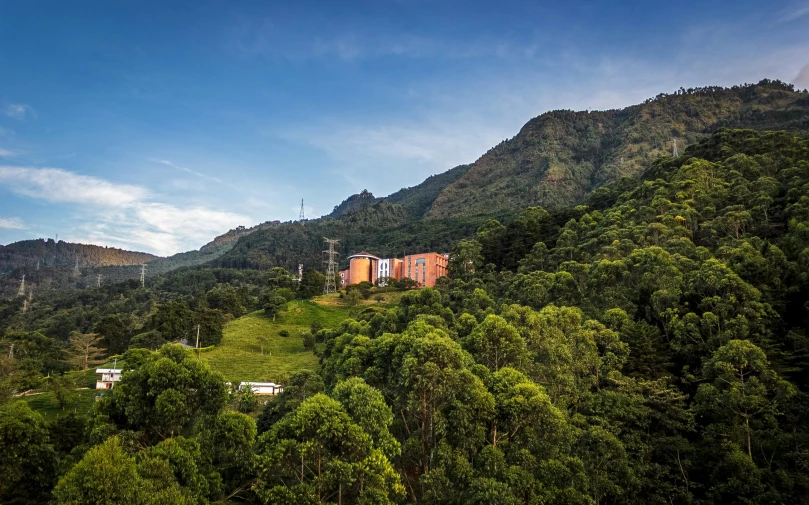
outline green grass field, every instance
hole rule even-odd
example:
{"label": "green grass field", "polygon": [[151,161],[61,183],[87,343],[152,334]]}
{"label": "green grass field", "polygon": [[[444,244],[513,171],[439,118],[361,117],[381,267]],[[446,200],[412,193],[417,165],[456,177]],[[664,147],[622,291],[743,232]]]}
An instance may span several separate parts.
{"label": "green grass field", "polygon": [[53,419],[63,412],[74,411],[79,414],[88,414],[92,408],[94,401],[96,395],[101,392],[94,389],[84,389],[75,391],[75,395],[70,405],[63,411],[60,408],[52,392],[45,392],[20,398],[28,403],[32,410],[39,412],[47,420]]}
{"label": "green grass field", "polygon": [[[291,374],[304,369],[316,369],[318,365],[317,357],[303,346],[301,334],[308,331],[313,322],[318,321],[325,327],[337,325],[348,316],[348,308],[321,305],[308,301],[293,301],[288,304],[286,310],[277,316],[275,322],[264,316],[263,311],[257,311],[230,322],[224,328],[222,342],[212,350],[200,354],[201,358],[208,361],[212,369],[221,372],[230,382],[253,381],[280,381]],[[262,352],[259,338],[267,335],[267,341]],[[290,335],[286,337],[280,336],[281,330],[286,330]]]}

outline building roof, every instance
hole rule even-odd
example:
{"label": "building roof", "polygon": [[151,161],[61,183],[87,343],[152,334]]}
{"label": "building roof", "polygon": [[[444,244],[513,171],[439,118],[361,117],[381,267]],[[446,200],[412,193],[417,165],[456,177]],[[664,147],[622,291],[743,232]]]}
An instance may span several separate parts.
{"label": "building roof", "polygon": [[270,382],[241,382],[239,387],[244,386],[269,387],[283,387],[279,384],[277,384]]}
{"label": "building roof", "polygon": [[378,260],[382,259],[381,258],[363,251],[363,252],[358,253],[348,257],[348,259],[357,258],[368,258]]}
{"label": "building roof", "polygon": [[112,374],[118,373],[118,374],[122,373],[122,369],[115,369],[99,368],[98,370],[97,368],[95,373],[100,374],[105,374],[114,373]]}

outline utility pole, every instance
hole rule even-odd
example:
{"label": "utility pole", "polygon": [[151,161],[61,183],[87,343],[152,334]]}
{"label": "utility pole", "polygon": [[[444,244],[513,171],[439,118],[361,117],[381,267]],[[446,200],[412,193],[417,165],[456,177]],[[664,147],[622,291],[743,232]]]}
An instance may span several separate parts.
{"label": "utility pole", "polygon": [[325,261],[326,265],[326,276],[324,290],[324,294],[334,293],[337,291],[336,284],[336,273],[337,275],[335,257],[339,254],[335,250],[335,246],[340,240],[324,238],[325,241],[328,246],[328,250],[322,251],[328,254],[328,259]]}
{"label": "utility pole", "polygon": [[302,198],[301,203],[301,205],[299,217],[299,219],[302,223],[305,219],[304,206],[304,201]]}
{"label": "utility pole", "polygon": [[145,278],[146,266],[145,262],[142,266],[140,276],[140,280],[142,287],[145,287]]}
{"label": "utility pole", "polygon": [[25,296],[25,275],[23,275],[21,280],[21,284],[19,289],[18,292],[18,296]]}
{"label": "utility pole", "polygon": [[100,274],[97,274],[97,288],[100,288],[101,286],[102,274],[98,273]]}

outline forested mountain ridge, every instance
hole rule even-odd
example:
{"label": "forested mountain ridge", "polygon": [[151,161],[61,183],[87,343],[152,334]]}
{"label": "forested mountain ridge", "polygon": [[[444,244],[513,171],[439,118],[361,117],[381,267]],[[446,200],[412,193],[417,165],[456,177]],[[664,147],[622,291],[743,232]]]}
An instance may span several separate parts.
{"label": "forested mountain ridge", "polygon": [[116,248],[66,242],[62,241],[57,242],[52,239],[38,239],[15,242],[4,246],[0,245],[0,272],[9,271],[20,267],[36,268],[38,263],[41,267],[65,267],[74,268],[77,264],[82,267],[123,266],[141,264],[155,259],[158,257],[148,253],[128,251]]}
{"label": "forested mountain ridge", "polygon": [[430,218],[509,212],[535,204],[550,208],[572,205],[582,200],[589,192],[605,183],[640,173],[659,155],[672,153],[675,140],[680,151],[721,127],[766,129],[804,129],[809,127],[809,94],[795,91],[793,86],[777,81],[764,80],[757,84],[727,88],[709,87],[686,90],[682,88],[673,94],[662,94],[641,104],[617,110],[575,112],[567,110],[550,111],[530,120],[516,136],[491,149],[468,168],[460,178],[446,186],[435,199],[427,213]]}

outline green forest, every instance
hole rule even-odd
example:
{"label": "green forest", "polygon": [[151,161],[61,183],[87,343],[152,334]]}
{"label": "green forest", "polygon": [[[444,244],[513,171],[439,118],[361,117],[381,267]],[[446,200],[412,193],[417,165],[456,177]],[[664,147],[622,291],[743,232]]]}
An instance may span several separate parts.
{"label": "green forest", "polygon": [[[21,296],[0,301],[0,483],[0,503],[165,504],[171,503],[531,505],[678,504],[804,504],[809,500],[809,137],[804,131],[764,131],[722,128],[674,156],[657,155],[640,174],[603,185],[576,206],[526,207],[515,213],[417,221],[392,202],[378,201],[312,227],[308,222],[264,229],[240,238],[227,254],[207,264],[150,277],[144,287],[136,281],[44,295],[29,302]],[[449,274],[433,288],[406,290],[395,303],[360,305],[340,323],[314,324],[303,338],[319,364],[286,377],[284,392],[257,408],[252,393],[235,390],[194,351],[173,342],[201,334],[201,347],[217,346],[226,323],[261,309],[270,320],[291,301],[319,295],[324,281],[313,252],[300,284],[281,266],[299,251],[319,248],[324,231],[348,241],[353,229],[380,255],[420,247],[451,251]],[[82,409],[70,395],[78,374],[113,358],[125,371],[119,385]],[[62,406],[47,416],[15,395],[30,389],[51,390]],[[350,300],[374,295],[364,286],[343,295]]]}

